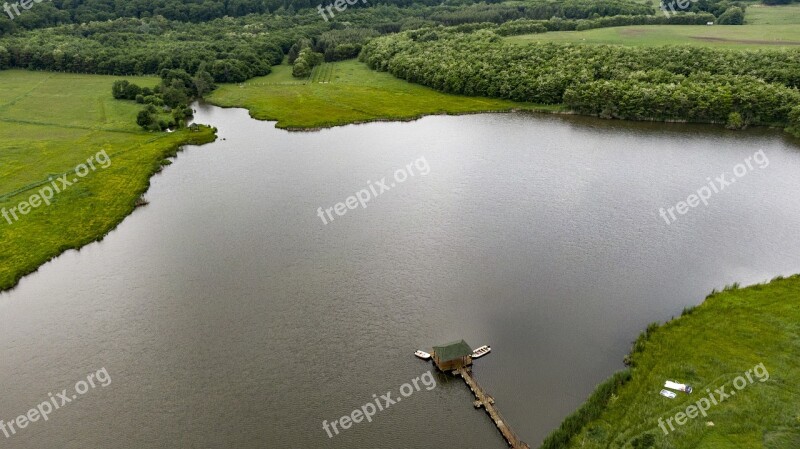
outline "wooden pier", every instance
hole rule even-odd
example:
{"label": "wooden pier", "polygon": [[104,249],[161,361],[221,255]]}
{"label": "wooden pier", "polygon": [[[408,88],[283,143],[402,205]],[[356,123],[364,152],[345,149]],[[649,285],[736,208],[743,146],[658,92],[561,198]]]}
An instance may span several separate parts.
{"label": "wooden pier", "polygon": [[473,376],[469,367],[461,367],[454,371],[454,374],[460,375],[465,381],[477,399],[474,403],[476,408],[483,407],[486,411],[500,432],[506,440],[512,449],[531,449],[528,445],[519,439],[519,438],[505,421],[497,409],[494,404],[494,400],[477,382]]}

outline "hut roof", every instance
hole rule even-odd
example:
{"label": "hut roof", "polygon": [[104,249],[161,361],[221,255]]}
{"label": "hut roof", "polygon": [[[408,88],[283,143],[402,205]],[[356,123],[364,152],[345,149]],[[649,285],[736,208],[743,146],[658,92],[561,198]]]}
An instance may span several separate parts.
{"label": "hut roof", "polygon": [[446,362],[451,360],[455,360],[465,356],[468,356],[472,354],[472,348],[463,340],[453,342],[440,346],[434,346],[433,350],[436,358],[442,362]]}

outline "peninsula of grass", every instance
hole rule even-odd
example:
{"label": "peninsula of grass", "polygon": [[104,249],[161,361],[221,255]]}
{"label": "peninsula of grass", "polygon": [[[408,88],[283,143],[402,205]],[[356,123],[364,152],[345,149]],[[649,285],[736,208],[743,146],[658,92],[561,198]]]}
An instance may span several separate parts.
{"label": "peninsula of grass", "polygon": [[273,72],[266,76],[252,79],[242,84],[227,84],[221,86],[206,100],[218,106],[247,108],[254,119],[278,121],[276,127],[286,129],[313,129],[355,123],[383,120],[411,120],[425,115],[528,110],[551,111],[560,110],[560,106],[546,106],[495,99],[445,94],[429,88],[398,79],[390,74],[373,71],[356,59],[319,65],[308,79],[300,80],[292,77],[290,65],[273,66]]}
{"label": "peninsula of grass", "polygon": [[[732,287],[711,295],[698,307],[685,311],[683,315],[660,326],[651,325],[637,341],[630,357],[631,368],[618,374],[600,386],[587,403],[544,442],[541,449],[592,449],[623,448],[646,449],[787,449],[800,448],[800,275],[740,289]],[[711,404],[705,417],[701,415],[676,422],[675,416],[724,386],[729,397],[720,401],[721,394],[714,394],[717,404]],[[674,400],[660,395],[666,379],[692,385],[692,394],[679,393]],[[768,376],[757,377],[753,368],[762,363]],[[752,382],[732,384],[739,375],[746,380],[749,369]]]}
{"label": "peninsula of grass", "polygon": [[[152,133],[144,131],[135,123],[139,105],[112,99],[111,87],[117,77],[8,70],[0,72],[0,144],[0,207],[9,210],[28,200],[52,176],[69,172],[103,149],[112,161],[106,169],[100,167],[54,197],[49,206],[43,204],[24,215],[17,213],[19,220],[0,218],[0,291],[14,287],[21,277],[34,271],[45,262],[69,249],[75,249],[102,238],[134,210],[136,201],[148,188],[150,178],[160,167],[165,158],[175,154],[181,145],[206,143],[215,139],[212,129],[201,127],[198,132],[185,129],[172,133]],[[154,77],[126,77],[141,85],[154,86],[159,80]]]}

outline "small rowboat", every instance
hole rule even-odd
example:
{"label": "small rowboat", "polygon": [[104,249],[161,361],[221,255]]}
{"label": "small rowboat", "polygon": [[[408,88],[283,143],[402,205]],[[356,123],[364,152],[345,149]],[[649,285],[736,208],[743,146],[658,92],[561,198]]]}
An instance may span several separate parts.
{"label": "small rowboat", "polygon": [[418,350],[413,354],[417,357],[423,360],[429,360],[431,357],[432,356],[428,353],[420,350]]}
{"label": "small rowboat", "polygon": [[473,359],[481,357],[487,354],[491,351],[491,347],[487,345],[484,345],[474,350],[472,356]]}
{"label": "small rowboat", "polygon": [[665,388],[668,388],[673,390],[687,392],[685,393],[690,394],[693,390],[691,386],[685,384],[681,384],[676,382],[667,380],[664,385]]}
{"label": "small rowboat", "polygon": [[671,399],[675,399],[677,395],[674,392],[663,389],[659,393],[663,396]]}

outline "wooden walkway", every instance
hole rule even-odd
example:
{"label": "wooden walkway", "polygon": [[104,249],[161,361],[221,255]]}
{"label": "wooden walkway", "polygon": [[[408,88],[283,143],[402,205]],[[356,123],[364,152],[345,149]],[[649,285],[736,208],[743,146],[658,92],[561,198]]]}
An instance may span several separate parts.
{"label": "wooden walkway", "polygon": [[455,372],[462,377],[476,397],[476,401],[474,403],[475,407],[484,407],[494,423],[512,449],[531,449],[528,445],[519,439],[519,438],[505,421],[497,409],[494,404],[494,399],[480,386],[472,375],[470,368],[460,368]]}

